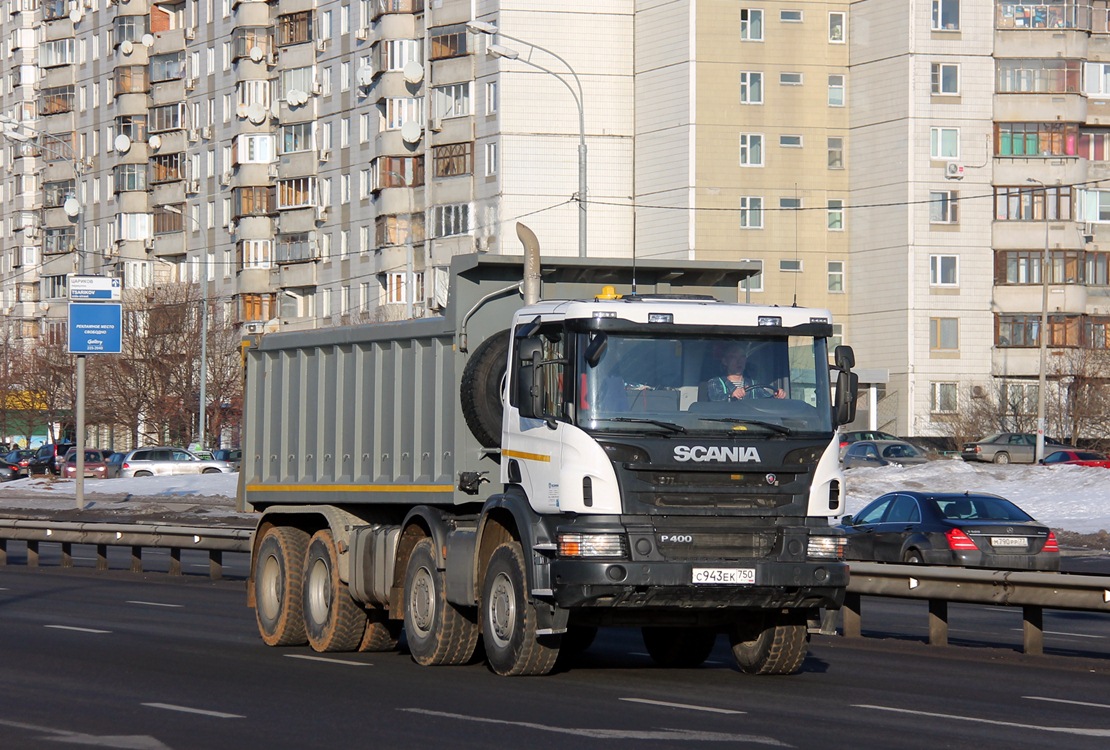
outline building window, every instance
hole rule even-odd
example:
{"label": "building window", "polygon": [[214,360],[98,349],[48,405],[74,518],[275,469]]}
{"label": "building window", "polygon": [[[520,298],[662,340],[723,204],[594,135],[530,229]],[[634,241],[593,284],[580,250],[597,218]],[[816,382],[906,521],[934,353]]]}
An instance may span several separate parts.
{"label": "building window", "polygon": [[468,54],[468,33],[464,23],[430,29],[431,49],[430,60],[436,60],[461,56]]}
{"label": "building window", "polygon": [[936,286],[953,287],[958,286],[958,256],[952,255],[930,255],[930,286]]}
{"label": "building window", "polygon": [[270,186],[246,186],[232,189],[232,209],[234,218],[239,218],[243,216],[266,216],[274,211],[274,188]]}
{"label": "building window", "polygon": [[749,196],[740,197],[740,227],[743,229],[763,229],[763,201],[762,197]]}
{"label": "building window", "polygon": [[423,100],[418,98],[386,98],[384,104],[384,115],[382,125],[385,130],[399,130],[405,122],[412,121],[421,122],[423,118]]}
{"label": "building window", "polygon": [[827,140],[827,160],[829,169],[844,169],[844,139],[841,137],[829,137]]}
{"label": "building window", "polygon": [[791,148],[801,148],[803,145],[803,136],[799,135],[780,135],[779,142],[780,147]]}
{"label": "building window", "polygon": [[763,167],[763,135],[759,134],[740,134],[739,155],[739,162],[740,166],[753,167]]}
{"label": "building window", "polygon": [[302,11],[278,16],[277,31],[277,46],[285,46],[312,41],[313,37],[312,16],[312,11]]}
{"label": "building window", "polygon": [[[388,304],[404,304],[408,302],[407,273],[403,272],[392,272],[381,275],[383,288],[383,303]],[[413,273],[413,301],[421,300],[423,296],[422,273]]]}
{"label": "building window", "polygon": [[803,11],[799,10],[780,10],[780,22],[785,23],[800,23],[804,20]]}
{"label": "building window", "polygon": [[762,41],[764,33],[763,30],[763,23],[764,19],[763,10],[758,9],[740,8],[740,39],[743,41]]}
{"label": "building window", "polygon": [[1007,348],[1025,348],[1039,346],[1039,340],[1038,333],[1040,325],[1040,315],[1025,314],[1027,315],[996,315],[996,325],[997,331],[996,346]]}
{"label": "building window", "polygon": [[63,299],[68,296],[67,287],[67,276],[63,274],[59,275],[43,276],[41,282],[41,293],[43,299]]}
{"label": "building window", "polygon": [[470,115],[472,111],[471,107],[470,82],[462,82],[434,88],[437,115],[445,119]]}
{"label": "building window", "polygon": [[1078,156],[1079,126],[1075,123],[1051,122],[1032,122],[1028,123],[995,123],[995,156],[1039,156],[1044,157],[1067,156]]}
{"label": "building window", "polygon": [[[72,227],[64,228],[47,228],[44,230],[43,247],[43,254],[55,254],[68,252],[74,248],[76,240],[76,229]],[[33,255],[34,248],[24,248],[24,250],[31,250]],[[24,263],[25,266],[30,263]]]}
{"label": "building window", "polygon": [[305,176],[288,179],[279,180],[277,184],[277,209],[283,209],[310,207],[316,205],[316,181],[314,177]]}
{"label": "building window", "polygon": [[61,114],[73,111],[74,105],[74,85],[61,86],[43,89],[40,99],[40,114],[45,115]]}
{"label": "building window", "polygon": [[803,264],[801,259],[783,259],[779,261],[779,268],[780,272],[799,273],[803,271]]}
{"label": "building window", "polygon": [[273,241],[266,239],[241,240],[240,245],[241,268],[260,268],[264,269],[273,267]]}
{"label": "building window", "polygon": [[937,318],[930,318],[930,350],[958,350],[958,318]]}
{"label": "building window", "polygon": [[935,224],[958,224],[958,191],[930,191],[930,207],[929,211],[930,223]]}
{"label": "building window", "polygon": [[[1034,221],[1041,222],[1045,220],[1046,210],[1049,221],[1070,221],[1072,216],[1072,188],[1068,186],[1047,186],[1047,188],[1023,186],[1000,186],[994,188],[995,217],[996,221]],[[1091,193],[1098,193],[1102,191],[1080,191],[1078,203],[1082,221],[1096,221],[1102,201],[1092,197]],[[1110,192],[1108,190],[1105,201],[1106,221],[1110,221]]]}
{"label": "building window", "polygon": [[184,51],[166,54],[155,55],[150,58],[150,79],[152,83],[174,80],[179,80],[184,77],[185,63]]}
{"label": "building window", "polygon": [[379,190],[385,188],[405,188],[424,185],[424,157],[410,157],[382,156],[372,162],[372,170],[373,190]]}
{"label": "building window", "polygon": [[287,154],[314,150],[314,123],[310,122],[282,124],[280,136],[281,154]]}
{"label": "building window", "polygon": [[433,206],[433,225],[432,229],[434,238],[468,234],[471,228],[470,217],[470,207],[468,203]]}
{"label": "building window", "polygon": [[315,242],[311,240],[307,232],[277,235],[274,260],[278,263],[292,263],[315,260],[317,256]]}
{"label": "building window", "polygon": [[156,183],[180,180],[184,178],[184,164],[183,153],[160,154],[151,158],[150,163],[152,170],[151,180]]}
{"label": "building window", "polygon": [[277,314],[276,301],[276,294],[272,293],[265,294],[245,294],[241,295],[242,311],[242,321],[247,322],[255,322],[268,321]]}
{"label": "building window", "polygon": [[240,27],[233,30],[232,35],[232,47],[231,58],[235,60],[250,56],[252,50],[256,48],[265,55],[272,51],[273,41],[268,27]]}
{"label": "building window", "polygon": [[485,175],[488,177],[498,174],[498,163],[499,151],[497,142],[489,142],[485,144]]}
{"label": "building window", "polygon": [[185,102],[179,102],[150,108],[150,115],[149,132],[154,133],[183,129],[186,119]]}
{"label": "building window", "polygon": [[423,242],[425,238],[424,225],[424,214],[419,212],[412,215],[405,214],[399,215],[381,215],[377,217],[375,225],[375,243],[378,248],[400,246],[409,243]]}
{"label": "building window", "polygon": [[930,129],[931,147],[931,158],[938,160],[953,160],[959,158],[959,129],[948,127],[934,127]]}
{"label": "building window", "polygon": [[486,84],[486,106],[485,111],[486,115],[492,115],[497,113],[499,106],[499,84],[495,81]]}
{"label": "building window", "polygon": [[473,143],[460,143],[433,147],[432,151],[434,176],[439,177],[448,177],[464,175],[470,175],[473,171]]}
{"label": "building window", "polygon": [[1004,393],[1005,401],[1002,405],[1006,414],[1030,416],[1035,415],[1037,411],[1039,384],[1008,383],[1005,388]]}
{"label": "building window", "polygon": [[756,273],[740,281],[738,287],[739,290],[742,294],[750,292],[763,292],[763,261],[758,259],[741,259],[741,263],[750,264],[755,264],[759,267]]}
{"label": "building window", "polygon": [[1102,84],[1099,68],[1105,64],[1099,63],[1087,63],[1087,87],[1083,87],[1083,64],[1081,60],[1049,58],[1043,59],[1022,59],[996,59],[996,89],[997,93],[1037,93],[1041,94],[1092,93],[1086,89],[1093,86],[1097,90]]}
{"label": "building window", "polygon": [[74,38],[65,38],[56,40],[40,42],[38,49],[38,59],[39,67],[46,68],[74,64]]}
{"label": "building window", "polygon": [[[147,187],[147,163],[139,164],[118,164],[113,169],[113,177],[114,191],[117,193],[129,191],[145,191]],[[157,234],[157,221],[155,231]]]}
{"label": "building window", "polygon": [[844,269],[845,265],[843,261],[827,261],[827,290],[831,293],[844,293],[844,288],[845,276]]}
{"label": "building window", "polygon": [[236,164],[257,163],[272,163],[275,159],[275,136],[267,133],[257,133],[255,134],[240,134],[235,141],[232,153],[232,162]]}
{"label": "building window", "polygon": [[932,30],[958,30],[960,27],[960,0],[932,0]]}
{"label": "building window", "polygon": [[780,85],[802,85],[803,81],[803,74],[799,72],[782,72],[779,77]]}
{"label": "building window", "polygon": [[841,107],[845,106],[845,76],[841,74],[828,75],[828,105],[832,107]]}
{"label": "building window", "polygon": [[44,183],[43,207],[52,208],[62,207],[64,203],[67,199],[76,195],[76,184],[73,179]]}
{"label": "building window", "polygon": [[149,90],[148,71],[147,66],[120,66],[115,69],[115,79],[114,84],[116,94],[139,93],[145,93]]}
{"label": "building window", "polygon": [[128,136],[132,142],[139,141],[145,141],[147,131],[146,126],[147,118],[143,115],[124,115],[115,119],[117,133]]}
{"label": "building window", "polygon": [[760,72],[740,72],[740,104],[763,104],[763,74]]}
{"label": "building window", "polygon": [[842,231],[844,228],[844,203],[843,199],[828,199],[827,204],[827,228],[831,231]]}
{"label": "building window", "polygon": [[377,51],[378,57],[378,71],[401,71],[408,62],[422,62],[423,57],[421,40],[411,39],[395,39],[393,40],[384,40],[379,43]]}
{"label": "building window", "polygon": [[846,13],[842,12],[830,12],[828,16],[828,42],[833,43],[841,44],[846,42]]}
{"label": "building window", "polygon": [[784,197],[779,198],[779,210],[798,210],[802,208],[802,201],[800,198]]}
{"label": "building window", "polygon": [[930,412],[938,414],[948,414],[957,412],[957,384],[950,382],[934,382],[930,384]]}
{"label": "building window", "polygon": [[933,63],[931,67],[931,94],[936,95],[959,95],[959,64]]}

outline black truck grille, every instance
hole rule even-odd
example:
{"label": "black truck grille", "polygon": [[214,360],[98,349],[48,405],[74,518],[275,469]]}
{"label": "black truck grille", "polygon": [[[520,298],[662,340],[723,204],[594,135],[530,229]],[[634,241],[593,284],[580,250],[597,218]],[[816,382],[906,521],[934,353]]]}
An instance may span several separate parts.
{"label": "black truck grille", "polygon": [[774,550],[779,531],[772,527],[748,529],[734,531],[722,530],[719,519],[690,519],[660,519],[655,525],[655,540],[657,548],[664,558],[672,561],[733,560],[763,558],[770,556]]}

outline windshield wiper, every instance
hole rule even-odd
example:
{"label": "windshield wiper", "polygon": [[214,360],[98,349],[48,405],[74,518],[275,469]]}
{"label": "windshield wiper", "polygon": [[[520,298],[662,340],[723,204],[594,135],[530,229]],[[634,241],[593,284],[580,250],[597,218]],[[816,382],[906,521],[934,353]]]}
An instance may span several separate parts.
{"label": "windshield wiper", "polygon": [[788,435],[793,434],[793,429],[777,424],[759,420],[728,417],[701,417],[701,421],[707,421],[758,426],[766,428],[781,434]]}
{"label": "windshield wiper", "polygon": [[633,423],[651,424],[678,433],[686,433],[687,429],[681,425],[675,423],[652,419],[642,418],[616,417],[610,418],[600,418],[596,421],[605,421]]}

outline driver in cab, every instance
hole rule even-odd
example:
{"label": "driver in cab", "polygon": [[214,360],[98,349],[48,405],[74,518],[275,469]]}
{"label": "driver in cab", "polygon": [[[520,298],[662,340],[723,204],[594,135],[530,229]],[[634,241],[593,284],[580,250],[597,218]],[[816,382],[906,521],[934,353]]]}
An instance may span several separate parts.
{"label": "driver in cab", "polygon": [[723,346],[720,356],[724,374],[710,379],[707,383],[707,393],[709,401],[725,401],[772,397],[780,399],[786,398],[785,389],[757,383],[746,372],[748,360],[748,346],[741,342],[730,342]]}

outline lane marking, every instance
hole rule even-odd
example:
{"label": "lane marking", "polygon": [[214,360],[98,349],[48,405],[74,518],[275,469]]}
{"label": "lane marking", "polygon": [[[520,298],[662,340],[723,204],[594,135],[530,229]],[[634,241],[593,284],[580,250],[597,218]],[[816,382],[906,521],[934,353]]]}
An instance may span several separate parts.
{"label": "lane marking", "polygon": [[299,654],[285,654],[285,658],[289,658],[338,664],[350,666],[356,666],[363,667],[372,665],[368,663],[341,659]]}
{"label": "lane marking", "polygon": [[146,735],[120,735],[108,736],[92,735],[14,721],[0,720],[0,726],[4,726],[36,732],[40,732],[51,736],[36,738],[52,742],[56,742],[113,748],[126,748],[130,750],[170,750],[170,748],[153,737]]}
{"label": "lane marking", "polygon": [[[1069,637],[1082,638],[1103,639],[1105,636],[1093,634],[1088,634],[1072,633],[1060,631],[1050,631],[1046,630],[1042,632],[1045,635],[1051,635]],[[1019,628],[1011,628],[1012,631],[1017,632],[1023,632],[1023,629]]]}
{"label": "lane marking", "polygon": [[139,600],[129,600],[125,602],[129,604],[156,607],[171,608],[183,608],[185,605],[167,603],[143,601]]}
{"label": "lane marking", "polygon": [[142,703],[143,706],[192,714],[197,714],[217,718],[234,718],[239,719],[246,718],[245,716],[234,714],[170,704],[162,703]]}
{"label": "lane marking", "polygon": [[1090,702],[1086,702],[1039,696],[1023,696],[1024,699],[1050,702],[1089,707],[1110,709],[1110,704],[1102,704]]}
{"label": "lane marking", "polygon": [[673,729],[647,730],[622,730],[591,728],[576,728],[545,725],[532,722],[511,721],[436,711],[418,708],[400,708],[399,711],[471,722],[526,728],[554,733],[593,738],[614,739],[667,740],[673,742],[743,742],[767,745],[777,747],[794,747],[772,737],[767,736]]}
{"label": "lane marking", "polygon": [[1058,733],[1097,737],[1110,737],[1110,729],[1093,729],[1074,727],[1059,727],[1023,724],[1010,721],[993,720],[982,718],[927,712],[883,706],[860,704],[853,704],[853,707],[932,718],[954,720],[1020,729],[1037,730]]}
{"label": "lane marking", "polygon": [[43,627],[54,629],[89,633],[96,634],[109,634],[113,631],[72,626],[58,625],[46,625]]}
{"label": "lane marking", "polygon": [[637,698],[621,698],[618,700],[629,702],[682,709],[724,714],[739,715],[743,715],[748,712],[735,710],[679,703]]}

